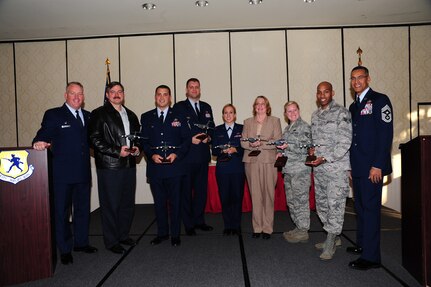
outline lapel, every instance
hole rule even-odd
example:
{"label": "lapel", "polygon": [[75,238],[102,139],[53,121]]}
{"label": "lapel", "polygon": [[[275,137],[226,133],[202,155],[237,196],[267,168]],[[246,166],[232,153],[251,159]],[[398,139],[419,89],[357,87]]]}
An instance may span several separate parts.
{"label": "lapel", "polygon": [[[194,118],[197,122],[199,118],[198,117],[196,114],[196,112],[194,106],[192,106],[191,101],[190,103],[189,99],[186,99],[187,106],[189,110],[189,114],[191,114],[193,118]],[[202,115],[202,106],[199,107],[201,108],[200,112]]]}
{"label": "lapel", "polygon": [[62,111],[65,117],[65,120],[72,124],[72,126],[80,127],[80,126],[77,121],[75,114],[72,114],[72,113],[66,105],[67,104],[63,104],[62,109]]}

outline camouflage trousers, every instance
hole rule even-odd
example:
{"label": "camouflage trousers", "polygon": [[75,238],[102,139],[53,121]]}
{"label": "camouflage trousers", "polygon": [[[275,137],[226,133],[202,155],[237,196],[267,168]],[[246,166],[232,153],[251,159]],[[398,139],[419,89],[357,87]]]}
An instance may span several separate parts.
{"label": "camouflage trousers", "polygon": [[348,172],[346,171],[333,172],[331,173],[324,170],[320,171],[315,171],[314,175],[315,185],[315,189],[316,209],[319,217],[323,225],[323,229],[329,233],[338,235],[341,234],[344,220],[346,198],[349,192],[349,187]]}
{"label": "camouflage trousers", "polygon": [[286,173],[284,176],[284,182],[286,194],[287,203],[289,210],[291,218],[294,223],[298,229],[309,230],[310,224],[309,196],[309,192],[311,181],[310,174],[308,171],[303,173],[292,173],[294,174]]}

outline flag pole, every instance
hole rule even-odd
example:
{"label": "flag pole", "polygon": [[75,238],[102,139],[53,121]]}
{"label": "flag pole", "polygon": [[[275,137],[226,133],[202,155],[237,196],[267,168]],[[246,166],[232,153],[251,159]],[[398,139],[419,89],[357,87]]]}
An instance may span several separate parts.
{"label": "flag pole", "polygon": [[105,88],[103,96],[103,103],[107,102],[106,101],[106,93],[108,85],[111,83],[110,71],[110,67],[109,66],[111,63],[109,59],[110,58],[106,58],[105,64],[106,66],[106,73]]}

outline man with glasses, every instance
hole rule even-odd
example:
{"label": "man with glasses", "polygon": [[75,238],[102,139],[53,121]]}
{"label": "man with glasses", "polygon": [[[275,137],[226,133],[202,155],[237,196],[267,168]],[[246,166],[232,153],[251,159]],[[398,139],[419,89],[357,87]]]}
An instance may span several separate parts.
{"label": "man with glasses", "polygon": [[140,154],[139,141],[133,141],[133,136],[140,133],[140,125],[137,116],[130,110],[124,106],[124,86],[118,82],[112,82],[107,86],[106,95],[107,100],[104,105],[92,111],[90,118],[89,129],[90,141],[93,147],[97,171],[99,199],[102,219],[102,227],[105,247],[115,253],[121,254],[126,251],[121,244],[131,246],[136,245],[135,241],[129,237],[129,233],[134,215],[136,180],[136,156]]}
{"label": "man with glasses", "polygon": [[383,177],[392,173],[391,160],[391,148],[393,137],[393,115],[391,102],[387,96],[372,90],[369,86],[370,78],[368,68],[361,66],[357,66],[351,70],[351,86],[355,93],[355,100],[349,107],[352,117],[353,139],[350,151],[351,172],[355,199],[354,203],[357,216],[357,236],[356,246],[347,248],[347,252],[361,256],[348,264],[353,269],[366,270],[380,267],[381,258],[380,253],[380,224],[381,200],[383,181]]}
{"label": "man with glasses", "polygon": [[[50,149],[52,156],[52,172],[54,196],[54,210],[56,243],[59,249],[61,262],[66,265],[73,263],[72,248],[76,252],[93,253],[97,252],[97,248],[89,245],[88,237],[90,206],[90,185],[91,179],[89,147],[87,137],[87,126],[90,113],[82,108],[84,101],[84,90],[82,84],[78,82],[69,82],[64,95],[65,101],[63,106],[47,110],[44,115],[41,127],[33,140],[33,148],[37,150]],[[69,219],[72,205],[73,207],[73,237]]]}

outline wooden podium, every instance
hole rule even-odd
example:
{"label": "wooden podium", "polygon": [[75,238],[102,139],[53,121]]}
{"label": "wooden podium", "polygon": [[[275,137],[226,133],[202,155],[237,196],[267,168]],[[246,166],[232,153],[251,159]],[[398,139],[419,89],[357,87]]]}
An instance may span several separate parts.
{"label": "wooden podium", "polygon": [[0,150],[0,269],[0,286],[19,283],[53,276],[56,258],[54,240],[51,230],[48,166],[47,151],[37,151],[30,148],[6,148]]}
{"label": "wooden podium", "polygon": [[401,197],[402,207],[402,265],[407,270],[424,286],[431,286],[431,136],[419,136],[407,143],[400,146],[402,158],[402,176],[401,183],[402,193]]}

